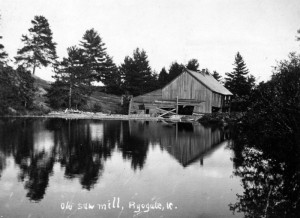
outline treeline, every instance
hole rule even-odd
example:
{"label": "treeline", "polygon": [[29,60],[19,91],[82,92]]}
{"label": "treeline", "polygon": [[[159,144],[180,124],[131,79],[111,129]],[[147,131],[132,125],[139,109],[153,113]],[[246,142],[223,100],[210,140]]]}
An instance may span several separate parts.
{"label": "treeline", "polygon": [[[49,66],[53,67],[55,74],[54,76],[55,80],[47,92],[47,96],[48,102],[52,108],[82,108],[86,103],[88,98],[92,92],[100,89],[94,85],[100,82],[105,86],[100,90],[110,94],[121,95],[130,95],[137,96],[154,90],[164,86],[180,74],[184,68],[196,71],[200,69],[200,65],[197,59],[190,59],[186,65],[175,61],[169,67],[169,69],[164,68],[158,73],[151,69],[146,52],[142,49],[136,48],[131,56],[126,56],[123,62],[118,67],[114,62],[108,51],[99,33],[94,29],[90,29],[86,30],[78,44],[67,48],[67,56],[59,60],[56,51],[56,44],[53,40],[52,33],[50,26],[46,18],[42,16],[35,16],[31,22],[33,26],[28,30],[28,34],[22,36],[23,47],[18,50],[15,59],[16,69],[13,69],[8,63],[8,58],[3,45],[0,43],[1,79],[0,83],[1,87],[1,113],[5,113],[10,110],[15,109],[19,109],[27,110],[32,108],[35,91],[32,78],[29,72],[35,73],[37,68],[45,67]],[[255,88],[255,78],[249,72],[241,54],[238,51],[233,62],[234,67],[232,72],[225,73],[226,77],[222,78],[218,72],[205,69],[233,93],[232,109],[236,111],[246,111],[251,105],[251,96]]]}

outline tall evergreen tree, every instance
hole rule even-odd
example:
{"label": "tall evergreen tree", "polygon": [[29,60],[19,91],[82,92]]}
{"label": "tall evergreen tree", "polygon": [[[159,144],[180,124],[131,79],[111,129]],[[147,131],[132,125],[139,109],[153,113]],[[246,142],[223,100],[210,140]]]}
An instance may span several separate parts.
{"label": "tall evergreen tree", "polygon": [[172,81],[175,78],[180,74],[182,73],[184,69],[184,65],[180,64],[176,63],[178,62],[173,62],[170,67],[169,70],[169,76],[168,81]]}
{"label": "tall evergreen tree", "polygon": [[[86,95],[89,95],[91,92],[91,78],[85,67],[84,62],[85,58],[82,50],[75,46],[74,46],[67,49],[68,53],[68,58],[64,58],[60,65],[60,69],[56,73],[55,77],[56,81],[51,87],[48,94],[49,101],[52,107],[65,107],[72,108],[73,106],[77,107],[82,105],[85,103]],[[59,99],[60,104],[57,104],[57,99]]]}
{"label": "tall evergreen tree", "polygon": [[238,102],[239,106],[237,106],[237,110],[244,110],[246,106],[247,107],[249,99],[251,92],[254,87],[255,80],[254,76],[250,75],[242,56],[241,56],[239,52],[238,52],[235,57],[234,67],[233,69],[234,71],[230,73],[226,73],[225,83],[225,87],[227,88],[233,93],[235,101]]}
{"label": "tall evergreen tree", "polygon": [[[4,63],[6,58],[7,58],[8,54],[6,53],[4,49],[4,45],[0,43],[0,63]],[[4,37],[0,36],[0,40],[1,39]]]}
{"label": "tall evergreen tree", "polygon": [[19,78],[18,88],[18,92],[19,98],[25,108],[29,108],[33,105],[33,101],[35,94],[34,79],[31,75],[30,71],[29,71],[24,68],[25,67],[19,66],[16,71],[17,74]]}
{"label": "tall evergreen tree", "polygon": [[193,59],[189,60],[187,65],[186,66],[187,69],[194,71],[198,71],[199,69],[199,64],[197,59]]}
{"label": "tall evergreen tree", "polygon": [[15,80],[15,73],[12,67],[1,65],[0,63],[0,114],[4,114],[8,113],[8,108],[16,105],[14,104],[19,102],[19,100],[17,94],[18,92]]}
{"label": "tall evergreen tree", "polygon": [[[0,43],[0,64],[3,64],[4,63],[6,58],[7,58],[8,54],[4,51],[4,45]],[[4,37],[0,36],[0,40]],[[0,18],[1,20],[1,15]]]}
{"label": "tall evergreen tree", "polygon": [[153,74],[149,65],[148,58],[145,51],[138,48],[133,52],[133,58],[129,57],[130,56],[125,57],[123,65],[122,63],[120,68],[124,81],[124,90],[130,94],[134,95],[134,96],[146,93],[147,92],[153,91],[157,86],[156,78]]}
{"label": "tall evergreen tree", "polygon": [[106,61],[104,64],[103,78],[102,81],[103,83],[106,87],[106,92],[112,94],[120,95],[122,92],[121,86],[122,88],[121,74],[118,68],[113,61],[113,59],[108,55],[106,55]]}
{"label": "tall evergreen tree", "polygon": [[212,77],[213,76],[217,81],[221,81],[222,76],[216,71],[213,71]]}
{"label": "tall evergreen tree", "polygon": [[166,67],[163,67],[159,74],[158,79],[159,85],[160,87],[164,87],[169,81],[168,80],[168,74],[165,68]]}
{"label": "tall evergreen tree", "polygon": [[0,65],[0,114],[5,114],[9,113],[9,107],[18,111],[21,111],[25,109],[30,109],[33,103],[34,95],[35,91],[34,84],[34,80],[29,71],[27,71],[22,67],[20,67],[16,70],[9,66]]}
{"label": "tall evergreen tree", "polygon": [[112,59],[108,60],[107,57],[108,57],[106,53],[105,43],[102,42],[102,38],[100,36],[98,32],[93,29],[91,29],[86,31],[84,35],[80,44],[81,49],[82,48],[85,59],[86,59],[85,66],[93,77],[99,81],[102,81],[106,70],[105,67],[111,67],[111,65]]}
{"label": "tall evergreen tree", "polygon": [[56,52],[56,43],[53,42],[52,32],[49,25],[48,21],[45,17],[41,16],[35,16],[31,22],[33,27],[29,29],[29,35],[23,35],[21,40],[25,46],[18,50],[17,55],[15,58],[17,62],[22,64],[25,68],[32,67],[32,73],[35,74],[36,67],[40,68],[42,66],[46,67],[47,66],[54,63],[57,57]]}

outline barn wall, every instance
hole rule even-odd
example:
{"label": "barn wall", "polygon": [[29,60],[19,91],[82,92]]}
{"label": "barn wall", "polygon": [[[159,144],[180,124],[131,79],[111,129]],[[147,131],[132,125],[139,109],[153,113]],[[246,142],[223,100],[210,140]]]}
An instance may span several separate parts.
{"label": "barn wall", "polygon": [[175,106],[168,107],[168,105],[162,105],[156,101],[164,101],[171,100],[175,101],[177,97],[180,99],[191,100],[193,103],[198,102],[200,103],[194,107],[194,113],[212,113],[212,107],[222,108],[225,103],[224,95],[217,93],[212,91],[187,72],[184,72],[171,82],[172,83],[167,84],[164,88],[139,96],[133,98],[131,104],[129,113],[143,113],[147,110],[142,110],[138,107],[143,106],[150,111],[148,113],[152,114],[156,112],[156,107],[170,108]]}
{"label": "barn wall", "polygon": [[217,107],[221,108],[222,106],[223,99],[223,95],[222,95],[218,93],[213,92],[212,95],[212,105],[213,107]]}
{"label": "barn wall", "polygon": [[194,112],[199,113],[211,113],[212,99],[212,91],[193,77],[188,73],[184,72],[174,80],[165,87],[162,90],[162,99],[174,99],[178,96],[179,99],[189,99],[196,100],[200,102],[202,101],[202,103],[198,105],[200,106],[195,107]]}

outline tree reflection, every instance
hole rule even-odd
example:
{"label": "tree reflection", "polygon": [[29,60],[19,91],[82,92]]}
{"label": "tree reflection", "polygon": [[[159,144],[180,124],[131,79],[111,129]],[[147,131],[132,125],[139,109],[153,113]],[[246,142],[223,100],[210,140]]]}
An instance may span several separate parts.
{"label": "tree reflection", "polygon": [[82,120],[70,120],[52,119],[47,122],[47,128],[54,130],[54,142],[59,149],[59,161],[64,168],[65,166],[65,177],[71,179],[76,178],[80,178],[80,182],[83,188],[90,190],[97,182],[102,173],[103,169],[103,158],[107,159],[107,156],[110,156],[111,150],[106,148],[103,145],[101,141],[94,140],[91,136],[90,122],[86,122]]}
{"label": "tree reflection", "polygon": [[[149,141],[145,138],[141,138],[136,134],[132,133],[130,129],[129,122],[123,122],[122,125],[122,140],[119,145],[119,149],[122,151],[122,155],[124,159],[128,159],[131,160],[131,165],[134,170],[139,169],[141,170],[143,168],[147,154],[149,146]],[[139,125],[139,129],[142,133],[143,132],[144,124],[140,124],[142,125]]]}
{"label": "tree reflection", "polygon": [[30,200],[37,201],[41,200],[44,195],[49,182],[49,177],[52,172],[53,167],[54,163],[54,159],[51,150],[47,152],[44,150],[35,150],[34,145],[34,132],[38,130],[43,123],[43,120],[35,121],[32,119],[12,119],[10,120],[6,120],[1,126],[0,131],[1,149],[3,153],[7,156],[11,155],[15,158],[15,163],[19,166],[20,170],[18,177],[20,180],[25,182],[25,187],[28,191],[27,196]]}
{"label": "tree reflection", "polygon": [[243,136],[239,135],[239,139],[236,139],[233,148],[236,155],[234,159],[235,170],[234,175],[241,177],[244,190],[243,194],[237,194],[238,202],[229,205],[231,210],[235,212],[243,212],[246,217],[300,217],[299,206],[300,208],[300,171],[299,146],[296,142],[297,140],[291,136],[284,138],[260,138],[254,137],[251,133]]}

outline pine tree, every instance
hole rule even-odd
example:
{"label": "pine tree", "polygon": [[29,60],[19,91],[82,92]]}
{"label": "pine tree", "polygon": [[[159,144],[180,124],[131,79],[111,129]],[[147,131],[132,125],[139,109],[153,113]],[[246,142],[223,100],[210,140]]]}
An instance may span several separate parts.
{"label": "pine tree", "polygon": [[[64,58],[60,64],[60,68],[56,73],[55,77],[56,81],[50,88],[48,96],[50,104],[56,107],[68,106],[69,109],[74,106],[77,108],[85,103],[86,96],[91,95],[91,79],[88,71],[85,67],[84,63],[85,59],[83,52],[83,50],[74,46],[67,49],[68,53],[68,58]],[[57,97],[60,101],[62,103],[58,106],[55,102]]]}
{"label": "pine tree", "polygon": [[120,95],[122,92],[121,86],[122,86],[121,76],[120,72],[118,68],[113,61],[113,59],[108,55],[106,55],[106,61],[104,64],[104,69],[102,82],[106,87],[106,92],[112,94]]}
{"label": "pine tree", "polygon": [[158,79],[159,85],[160,87],[164,87],[168,82],[168,74],[165,68],[166,67],[163,67],[159,74]]}
{"label": "pine tree", "polygon": [[[0,64],[3,64],[4,63],[6,58],[7,58],[8,54],[4,51],[4,45],[0,43]],[[4,37],[0,36],[0,40]],[[1,15],[0,18],[1,20]]]}
{"label": "pine tree", "polygon": [[138,48],[133,52],[133,58],[129,57],[130,56],[125,57],[124,61],[125,62],[121,65],[120,70],[124,79],[124,90],[130,94],[134,95],[134,96],[146,93],[152,91],[156,88],[157,88],[157,79],[155,75],[151,72],[151,69],[149,65],[148,58],[145,51]]}
{"label": "pine tree", "polygon": [[235,101],[238,102],[239,106],[237,106],[238,110],[244,110],[246,106],[247,107],[251,92],[254,87],[255,80],[254,76],[250,75],[245,63],[242,57],[239,52],[238,52],[236,56],[235,57],[234,67],[233,69],[234,71],[230,73],[226,73],[225,83],[225,87],[227,88],[233,93]]}
{"label": "pine tree", "polygon": [[193,59],[189,60],[187,65],[186,66],[187,69],[194,71],[198,71],[199,69],[199,64],[197,59]]}
{"label": "pine tree", "polygon": [[225,87],[227,88],[236,96],[242,97],[250,93],[246,85],[247,83],[247,76],[249,72],[243,59],[239,52],[238,52],[236,56],[235,57],[234,67],[233,69],[234,71],[230,73],[226,73],[227,78],[225,78]]}
{"label": "pine tree", "polygon": [[35,16],[31,22],[33,25],[33,27],[29,29],[29,36],[23,34],[21,41],[25,44],[23,48],[19,49],[17,53],[18,54],[15,58],[17,62],[22,64],[25,68],[32,67],[32,73],[35,74],[36,67],[40,68],[42,66],[46,67],[50,64],[54,64],[57,57],[56,52],[56,43],[53,42],[52,32],[49,25],[48,21],[45,17],[41,16]]}
{"label": "pine tree", "polygon": [[31,73],[21,66],[19,66],[16,71],[17,74],[19,78],[18,90],[19,98],[22,103],[22,104],[26,109],[31,108],[31,107],[33,104],[33,102],[35,94],[34,79],[31,75]]}
{"label": "pine tree", "polygon": [[[8,54],[4,51],[4,45],[0,43],[0,63],[4,64],[2,63],[4,63],[6,58],[7,58]],[[2,36],[0,36],[0,39],[2,39]]]}
{"label": "pine tree", "polygon": [[213,76],[217,81],[221,81],[222,76],[216,71],[213,71],[212,77]]}
{"label": "pine tree", "polygon": [[169,76],[168,81],[172,81],[175,78],[180,74],[182,73],[184,69],[184,65],[180,64],[176,63],[178,62],[173,62],[170,67],[169,70]]}
{"label": "pine tree", "polygon": [[19,101],[17,93],[18,93],[17,87],[15,79],[15,72],[12,67],[6,66],[0,64],[0,114],[7,114],[8,112],[8,108],[16,105],[14,104],[19,102]]}
{"label": "pine tree", "polygon": [[34,80],[29,71],[27,71],[22,67],[19,66],[17,70],[15,70],[9,66],[0,65],[0,114],[5,114],[9,113],[9,107],[20,111],[26,109],[30,109],[33,103],[34,95],[35,95]]}
{"label": "pine tree", "polygon": [[91,29],[86,31],[84,35],[80,44],[81,49],[82,48],[84,56],[86,60],[85,66],[86,68],[93,77],[99,81],[102,81],[106,70],[105,67],[110,65],[111,60],[107,60],[107,56],[106,52],[105,43],[102,42],[102,39],[98,33],[98,32],[93,29]]}

